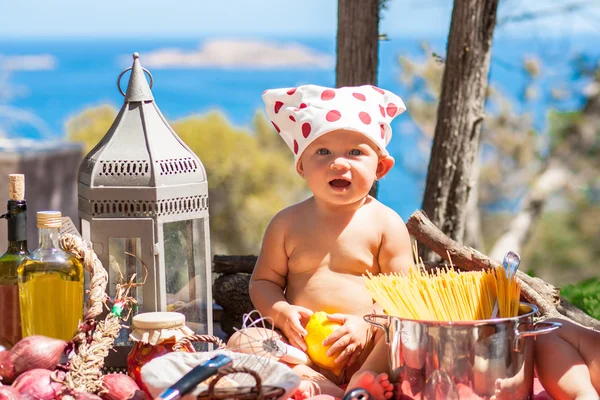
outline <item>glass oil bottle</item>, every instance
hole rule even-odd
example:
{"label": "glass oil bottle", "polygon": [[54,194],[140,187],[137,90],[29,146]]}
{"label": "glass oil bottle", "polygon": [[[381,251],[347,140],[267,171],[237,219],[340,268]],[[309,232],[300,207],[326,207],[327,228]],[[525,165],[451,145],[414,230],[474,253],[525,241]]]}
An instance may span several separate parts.
{"label": "glass oil bottle", "polygon": [[17,271],[22,260],[30,254],[27,248],[27,219],[26,215],[27,205],[24,195],[25,190],[24,175],[20,174],[9,174],[9,199],[7,203],[7,213],[0,216],[7,219],[7,236],[8,244],[6,252],[0,258],[0,345],[7,348],[12,347],[21,337],[21,331]]}
{"label": "glass oil bottle", "polygon": [[32,252],[30,257],[24,260],[18,268],[18,277],[22,330],[23,336],[42,335],[64,340],[71,340],[76,331],[83,312],[84,276],[83,266],[78,259],[60,249],[58,242],[61,224],[61,213],[57,211],[42,211],[37,213],[37,226],[39,230],[39,247]]}

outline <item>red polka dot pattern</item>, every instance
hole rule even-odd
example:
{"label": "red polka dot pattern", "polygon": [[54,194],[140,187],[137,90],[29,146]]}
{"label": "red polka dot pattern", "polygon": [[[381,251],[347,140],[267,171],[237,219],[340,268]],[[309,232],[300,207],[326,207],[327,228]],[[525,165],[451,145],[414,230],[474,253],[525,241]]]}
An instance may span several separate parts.
{"label": "red polka dot pattern", "polygon": [[325,101],[329,100],[333,100],[331,99],[335,98],[336,94],[333,90],[329,89],[325,90],[324,90],[321,95],[321,99]]}
{"label": "red polka dot pattern", "polygon": [[294,109],[296,112],[307,107],[307,104],[303,103],[301,103],[298,107]]}
{"label": "red polka dot pattern", "polygon": [[373,86],[371,86],[373,89],[383,95],[385,95],[385,91],[377,87]]}
{"label": "red polka dot pattern", "polygon": [[334,122],[340,119],[341,118],[341,114],[339,111],[335,110],[330,110],[326,115],[326,120],[329,122]]}
{"label": "red polka dot pattern", "polygon": [[352,96],[357,99],[361,101],[366,101],[366,96],[364,94],[358,93],[352,93]]}
{"label": "red polka dot pattern", "polygon": [[382,124],[380,124],[381,138],[381,139],[385,139],[385,126]]}
{"label": "red polka dot pattern", "polygon": [[271,121],[274,127],[278,133],[281,133],[281,131],[277,124],[274,123],[276,122]]}
{"label": "red polka dot pattern", "polygon": [[394,117],[396,114],[398,110],[398,107],[393,103],[389,103],[386,109],[389,117]]}
{"label": "red polka dot pattern", "polygon": [[384,117],[386,116],[385,114],[385,110],[383,106],[381,105],[379,105],[380,112],[383,118]]}
{"label": "red polka dot pattern", "polygon": [[296,121],[294,117],[295,116],[290,115],[289,118],[291,121],[296,122]]}
{"label": "red polka dot pattern", "polygon": [[291,96],[292,95],[296,92],[297,88],[293,88],[289,90],[286,93]]}
{"label": "red polka dot pattern", "polygon": [[371,117],[368,113],[364,112],[360,112],[359,114],[359,118],[364,124],[369,125],[371,122]]}
{"label": "red polka dot pattern", "polygon": [[293,141],[294,149],[293,149],[295,154],[298,154],[298,142],[295,140]]}
{"label": "red polka dot pattern", "polygon": [[302,133],[304,137],[305,138],[306,138],[310,135],[311,129],[311,125],[308,123],[304,123],[302,126]]}
{"label": "red polka dot pattern", "polygon": [[276,101],[274,107],[274,112],[277,114],[283,105],[284,103],[280,101]]}

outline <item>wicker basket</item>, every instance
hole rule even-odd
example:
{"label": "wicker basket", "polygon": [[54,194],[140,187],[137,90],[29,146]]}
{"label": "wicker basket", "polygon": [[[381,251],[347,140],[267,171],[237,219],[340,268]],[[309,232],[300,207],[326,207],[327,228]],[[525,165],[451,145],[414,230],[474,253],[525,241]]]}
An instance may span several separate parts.
{"label": "wicker basket", "polygon": [[[259,374],[252,369],[241,367],[237,368],[229,367],[221,370],[209,384],[208,389],[198,395],[197,399],[202,400],[276,400],[285,394],[285,389],[277,386],[263,385],[262,380]],[[255,381],[255,386],[245,386],[226,388],[216,388],[215,386],[220,379],[227,375],[237,373],[243,373],[251,375]],[[210,335],[192,335],[179,340],[173,347],[173,351],[180,351],[184,345],[196,342],[209,343],[216,345],[216,349],[225,349],[226,345],[220,338]]]}
{"label": "wicker basket", "polygon": [[[259,374],[252,370],[247,368],[225,368],[210,382],[208,390],[200,394],[196,399],[203,400],[276,400],[286,393],[283,388],[272,386],[263,386]],[[225,376],[233,373],[243,373],[250,374],[255,380],[256,384],[253,386],[226,388],[214,388],[219,380]]]}

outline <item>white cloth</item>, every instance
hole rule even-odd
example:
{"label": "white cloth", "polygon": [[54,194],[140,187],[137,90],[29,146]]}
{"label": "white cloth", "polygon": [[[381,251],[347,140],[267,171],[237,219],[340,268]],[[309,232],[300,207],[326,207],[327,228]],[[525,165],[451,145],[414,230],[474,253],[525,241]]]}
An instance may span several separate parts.
{"label": "white cloth", "polygon": [[407,109],[401,98],[391,92],[369,85],[354,87],[330,88],[313,85],[304,85],[294,88],[268,89],[263,94],[267,114],[275,128],[295,155],[296,166],[307,146],[320,136],[336,130],[350,130],[363,133],[377,145],[383,155],[388,155],[386,148],[392,136],[390,124],[393,119]]}
{"label": "white cloth", "polygon": [[[192,353],[176,352],[168,353],[163,356],[153,359],[142,367],[141,372],[142,380],[154,398],[175,383],[193,368],[218,354],[225,354],[232,358],[234,367],[244,367],[257,371],[262,380],[262,385],[282,387],[286,392],[279,399],[288,399],[300,385],[300,378],[291,368],[273,359],[234,352],[227,350],[216,350],[209,352],[200,352]],[[248,374],[238,373],[225,376],[240,386],[255,386],[254,378]],[[193,392],[183,397],[183,400],[195,400],[198,394],[208,389],[208,385],[200,383]],[[221,381],[215,387],[219,388]]]}

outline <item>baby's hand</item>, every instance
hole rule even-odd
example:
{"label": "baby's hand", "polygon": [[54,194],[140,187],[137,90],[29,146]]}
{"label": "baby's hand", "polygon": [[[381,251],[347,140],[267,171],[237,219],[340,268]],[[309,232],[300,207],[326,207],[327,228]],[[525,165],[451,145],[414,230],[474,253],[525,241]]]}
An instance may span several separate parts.
{"label": "baby's hand", "polygon": [[332,345],[327,352],[328,357],[339,353],[334,363],[344,366],[351,366],[358,358],[372,337],[372,330],[370,325],[359,316],[343,314],[327,314],[329,320],[343,324],[342,326],[337,329],[322,342],[324,346]]}
{"label": "baby's hand", "polygon": [[305,327],[310,317],[314,312],[301,306],[289,305],[288,304],[280,314],[280,324],[279,328],[283,331],[290,344],[306,352],[307,350],[307,346],[304,338],[307,334]]}

